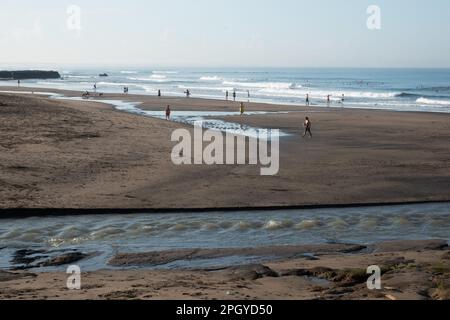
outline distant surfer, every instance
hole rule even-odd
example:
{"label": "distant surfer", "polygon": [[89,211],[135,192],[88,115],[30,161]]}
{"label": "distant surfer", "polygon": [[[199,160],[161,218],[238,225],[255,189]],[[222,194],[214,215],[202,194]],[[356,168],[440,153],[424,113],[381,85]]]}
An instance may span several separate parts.
{"label": "distant surfer", "polygon": [[190,98],[191,94],[190,90],[189,89],[185,91],[186,97],[189,98]]}
{"label": "distant surfer", "polygon": [[225,94],[226,101],[228,101],[229,97],[229,91],[227,90]]}
{"label": "distant surfer", "polygon": [[327,95],[327,106],[329,107],[331,103],[331,97],[330,99],[331,95]]}
{"label": "distant surfer", "polygon": [[310,107],[308,106],[310,106],[310,101],[309,94],[306,94],[306,106]]}
{"label": "distant surfer", "polygon": [[233,101],[236,101],[236,92],[234,89],[233,94]]}
{"label": "distant surfer", "polygon": [[161,90],[158,90],[158,97],[161,98]]}
{"label": "distant surfer", "polygon": [[18,79],[18,87],[20,87],[21,83],[20,79],[19,81]]}

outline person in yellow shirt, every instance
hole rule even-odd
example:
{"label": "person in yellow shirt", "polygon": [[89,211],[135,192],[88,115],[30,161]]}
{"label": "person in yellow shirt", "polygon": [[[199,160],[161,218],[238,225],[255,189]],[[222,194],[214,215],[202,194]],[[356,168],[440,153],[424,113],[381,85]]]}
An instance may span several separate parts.
{"label": "person in yellow shirt", "polygon": [[240,107],[240,113],[242,116],[245,112],[245,108],[244,103],[241,102]]}

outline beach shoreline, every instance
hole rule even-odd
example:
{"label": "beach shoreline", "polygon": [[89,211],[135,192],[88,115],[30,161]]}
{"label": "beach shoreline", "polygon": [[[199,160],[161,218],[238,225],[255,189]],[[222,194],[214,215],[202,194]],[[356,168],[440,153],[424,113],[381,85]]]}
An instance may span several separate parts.
{"label": "beach shoreline", "polygon": [[[246,104],[247,111],[287,111],[288,113],[246,116],[229,116],[222,119],[261,128],[275,128],[288,132],[290,136],[281,138],[280,173],[272,177],[261,177],[256,166],[174,166],[169,158],[174,144],[170,140],[171,133],[179,127],[193,131],[191,126],[123,112],[101,103],[50,99],[35,95],[2,94],[4,118],[0,140],[2,151],[2,182],[0,208],[5,209],[126,209],[169,210],[178,208],[203,210],[209,208],[296,207],[446,201],[450,201],[448,190],[450,183],[450,124],[448,114],[346,109],[282,106],[263,104]],[[238,103],[212,100],[107,94],[102,98],[141,102],[140,109],[164,112],[165,105],[170,103],[174,111],[199,110],[238,111]],[[303,119],[308,114],[313,118],[315,137],[311,140],[305,140],[300,137]],[[67,95],[78,96],[78,92],[62,92],[52,90]]]}

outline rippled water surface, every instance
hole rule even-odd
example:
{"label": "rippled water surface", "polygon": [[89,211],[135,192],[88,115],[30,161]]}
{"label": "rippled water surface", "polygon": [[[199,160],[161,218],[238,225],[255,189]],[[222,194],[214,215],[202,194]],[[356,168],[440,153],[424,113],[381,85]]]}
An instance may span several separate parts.
{"label": "rippled water surface", "polygon": [[285,210],[261,212],[249,212],[243,211],[224,213],[214,212],[202,213],[111,215],[73,216],[65,217],[36,217],[24,219],[0,219],[0,268],[9,266],[12,253],[20,249],[75,249],[87,252],[101,252],[101,257],[95,263],[103,263],[116,252],[140,252],[187,248],[256,247],[261,246],[336,243],[346,243],[367,244],[387,240],[410,240],[439,239],[450,240],[450,203],[437,204],[331,209],[297,210]]}

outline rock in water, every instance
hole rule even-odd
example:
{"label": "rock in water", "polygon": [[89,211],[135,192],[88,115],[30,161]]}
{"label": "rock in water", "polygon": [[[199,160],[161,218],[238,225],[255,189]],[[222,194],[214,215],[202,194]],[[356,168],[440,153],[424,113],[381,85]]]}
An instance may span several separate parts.
{"label": "rock in water", "polygon": [[3,80],[21,80],[42,79],[59,79],[61,78],[60,74],[56,71],[29,70],[25,70],[23,71],[0,71],[0,79]]}

